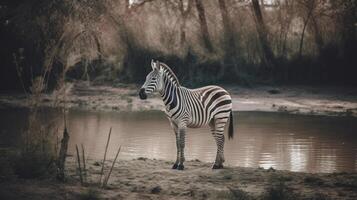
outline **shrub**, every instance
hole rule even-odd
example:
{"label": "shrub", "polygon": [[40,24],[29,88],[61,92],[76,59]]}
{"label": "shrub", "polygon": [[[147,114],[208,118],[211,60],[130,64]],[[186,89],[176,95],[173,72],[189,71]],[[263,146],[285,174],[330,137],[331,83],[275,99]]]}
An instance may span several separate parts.
{"label": "shrub", "polygon": [[268,200],[282,200],[297,199],[290,189],[286,186],[284,182],[280,182],[278,183],[274,183],[269,187],[267,188],[265,193],[263,199]]}
{"label": "shrub", "polygon": [[89,187],[89,188],[81,192],[79,196],[79,199],[84,200],[95,200],[99,199],[99,194],[98,190],[97,190],[93,188]]}
{"label": "shrub", "polygon": [[14,167],[15,174],[19,176],[21,178],[35,178],[50,174],[54,171],[53,162],[54,161],[51,153],[41,152],[37,151],[31,152],[28,151],[24,152],[19,152],[17,156],[15,157],[13,165]]}

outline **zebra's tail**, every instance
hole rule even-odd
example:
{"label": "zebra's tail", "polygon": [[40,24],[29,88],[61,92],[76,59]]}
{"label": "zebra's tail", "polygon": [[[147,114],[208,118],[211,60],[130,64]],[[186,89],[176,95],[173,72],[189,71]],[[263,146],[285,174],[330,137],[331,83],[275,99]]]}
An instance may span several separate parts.
{"label": "zebra's tail", "polygon": [[228,139],[233,139],[233,133],[234,135],[233,128],[233,116],[232,112],[233,114],[232,110],[230,113],[229,126],[228,135]]}

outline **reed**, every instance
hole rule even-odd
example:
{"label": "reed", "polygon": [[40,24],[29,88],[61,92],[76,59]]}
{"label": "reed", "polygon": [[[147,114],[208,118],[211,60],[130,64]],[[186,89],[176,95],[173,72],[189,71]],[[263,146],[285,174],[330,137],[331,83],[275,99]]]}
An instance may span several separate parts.
{"label": "reed", "polygon": [[81,185],[83,185],[84,181],[83,183],[82,171],[80,157],[78,147],[78,145],[76,145],[76,149],[77,157],[78,164],[79,174]]}
{"label": "reed", "polygon": [[83,169],[84,181],[87,182],[87,174],[86,163],[85,154],[85,150],[83,144],[81,144],[82,152],[82,157],[83,165]]}
{"label": "reed", "polygon": [[101,185],[103,175],[104,171],[104,167],[106,159],[107,152],[110,140],[112,128],[112,126],[109,131],[108,137],[105,149],[104,156],[102,164],[101,172],[100,174],[99,185]]}
{"label": "reed", "polygon": [[106,187],[111,174],[117,159],[121,149],[121,146],[120,146],[117,152],[114,160],[111,167],[109,172],[103,183],[103,186],[101,187],[105,188]]}

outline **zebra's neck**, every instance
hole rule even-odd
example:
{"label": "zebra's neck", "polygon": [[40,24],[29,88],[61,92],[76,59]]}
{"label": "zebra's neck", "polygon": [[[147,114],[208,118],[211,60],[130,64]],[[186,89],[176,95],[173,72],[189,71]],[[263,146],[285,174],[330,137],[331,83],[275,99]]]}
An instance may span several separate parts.
{"label": "zebra's neck", "polygon": [[169,106],[170,111],[172,109],[177,105],[179,97],[180,97],[179,92],[179,85],[173,80],[170,77],[167,73],[164,73],[163,82],[163,87],[160,93],[161,96],[166,107],[167,106]]}

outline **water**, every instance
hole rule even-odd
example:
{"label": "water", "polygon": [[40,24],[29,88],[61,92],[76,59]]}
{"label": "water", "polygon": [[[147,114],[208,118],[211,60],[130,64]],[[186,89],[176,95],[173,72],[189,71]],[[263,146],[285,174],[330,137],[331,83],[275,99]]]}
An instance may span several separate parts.
{"label": "water", "polygon": [[[225,152],[226,164],[234,166],[272,168],[304,172],[339,172],[344,171],[357,172],[357,118],[307,116],[260,112],[240,112],[234,114],[234,140],[226,140]],[[176,157],[176,147],[174,134],[167,119],[162,112],[137,112],[129,113],[107,112],[95,112],[71,110],[68,115],[68,128],[71,135],[69,149],[73,155],[75,148],[75,144],[84,144],[88,158],[97,159],[102,159],[109,130],[112,126],[112,134],[108,154],[108,158],[113,158],[119,146],[123,146],[119,159],[128,159],[143,157],[170,160],[174,161]],[[197,129],[188,129],[185,148],[186,160],[197,159],[208,162],[213,162],[215,158],[216,146],[208,127]],[[26,122],[26,111],[13,110],[1,110],[0,115],[0,147],[15,145],[19,139],[20,133]],[[55,116],[54,112],[49,112],[45,117],[39,120],[45,123]]]}

